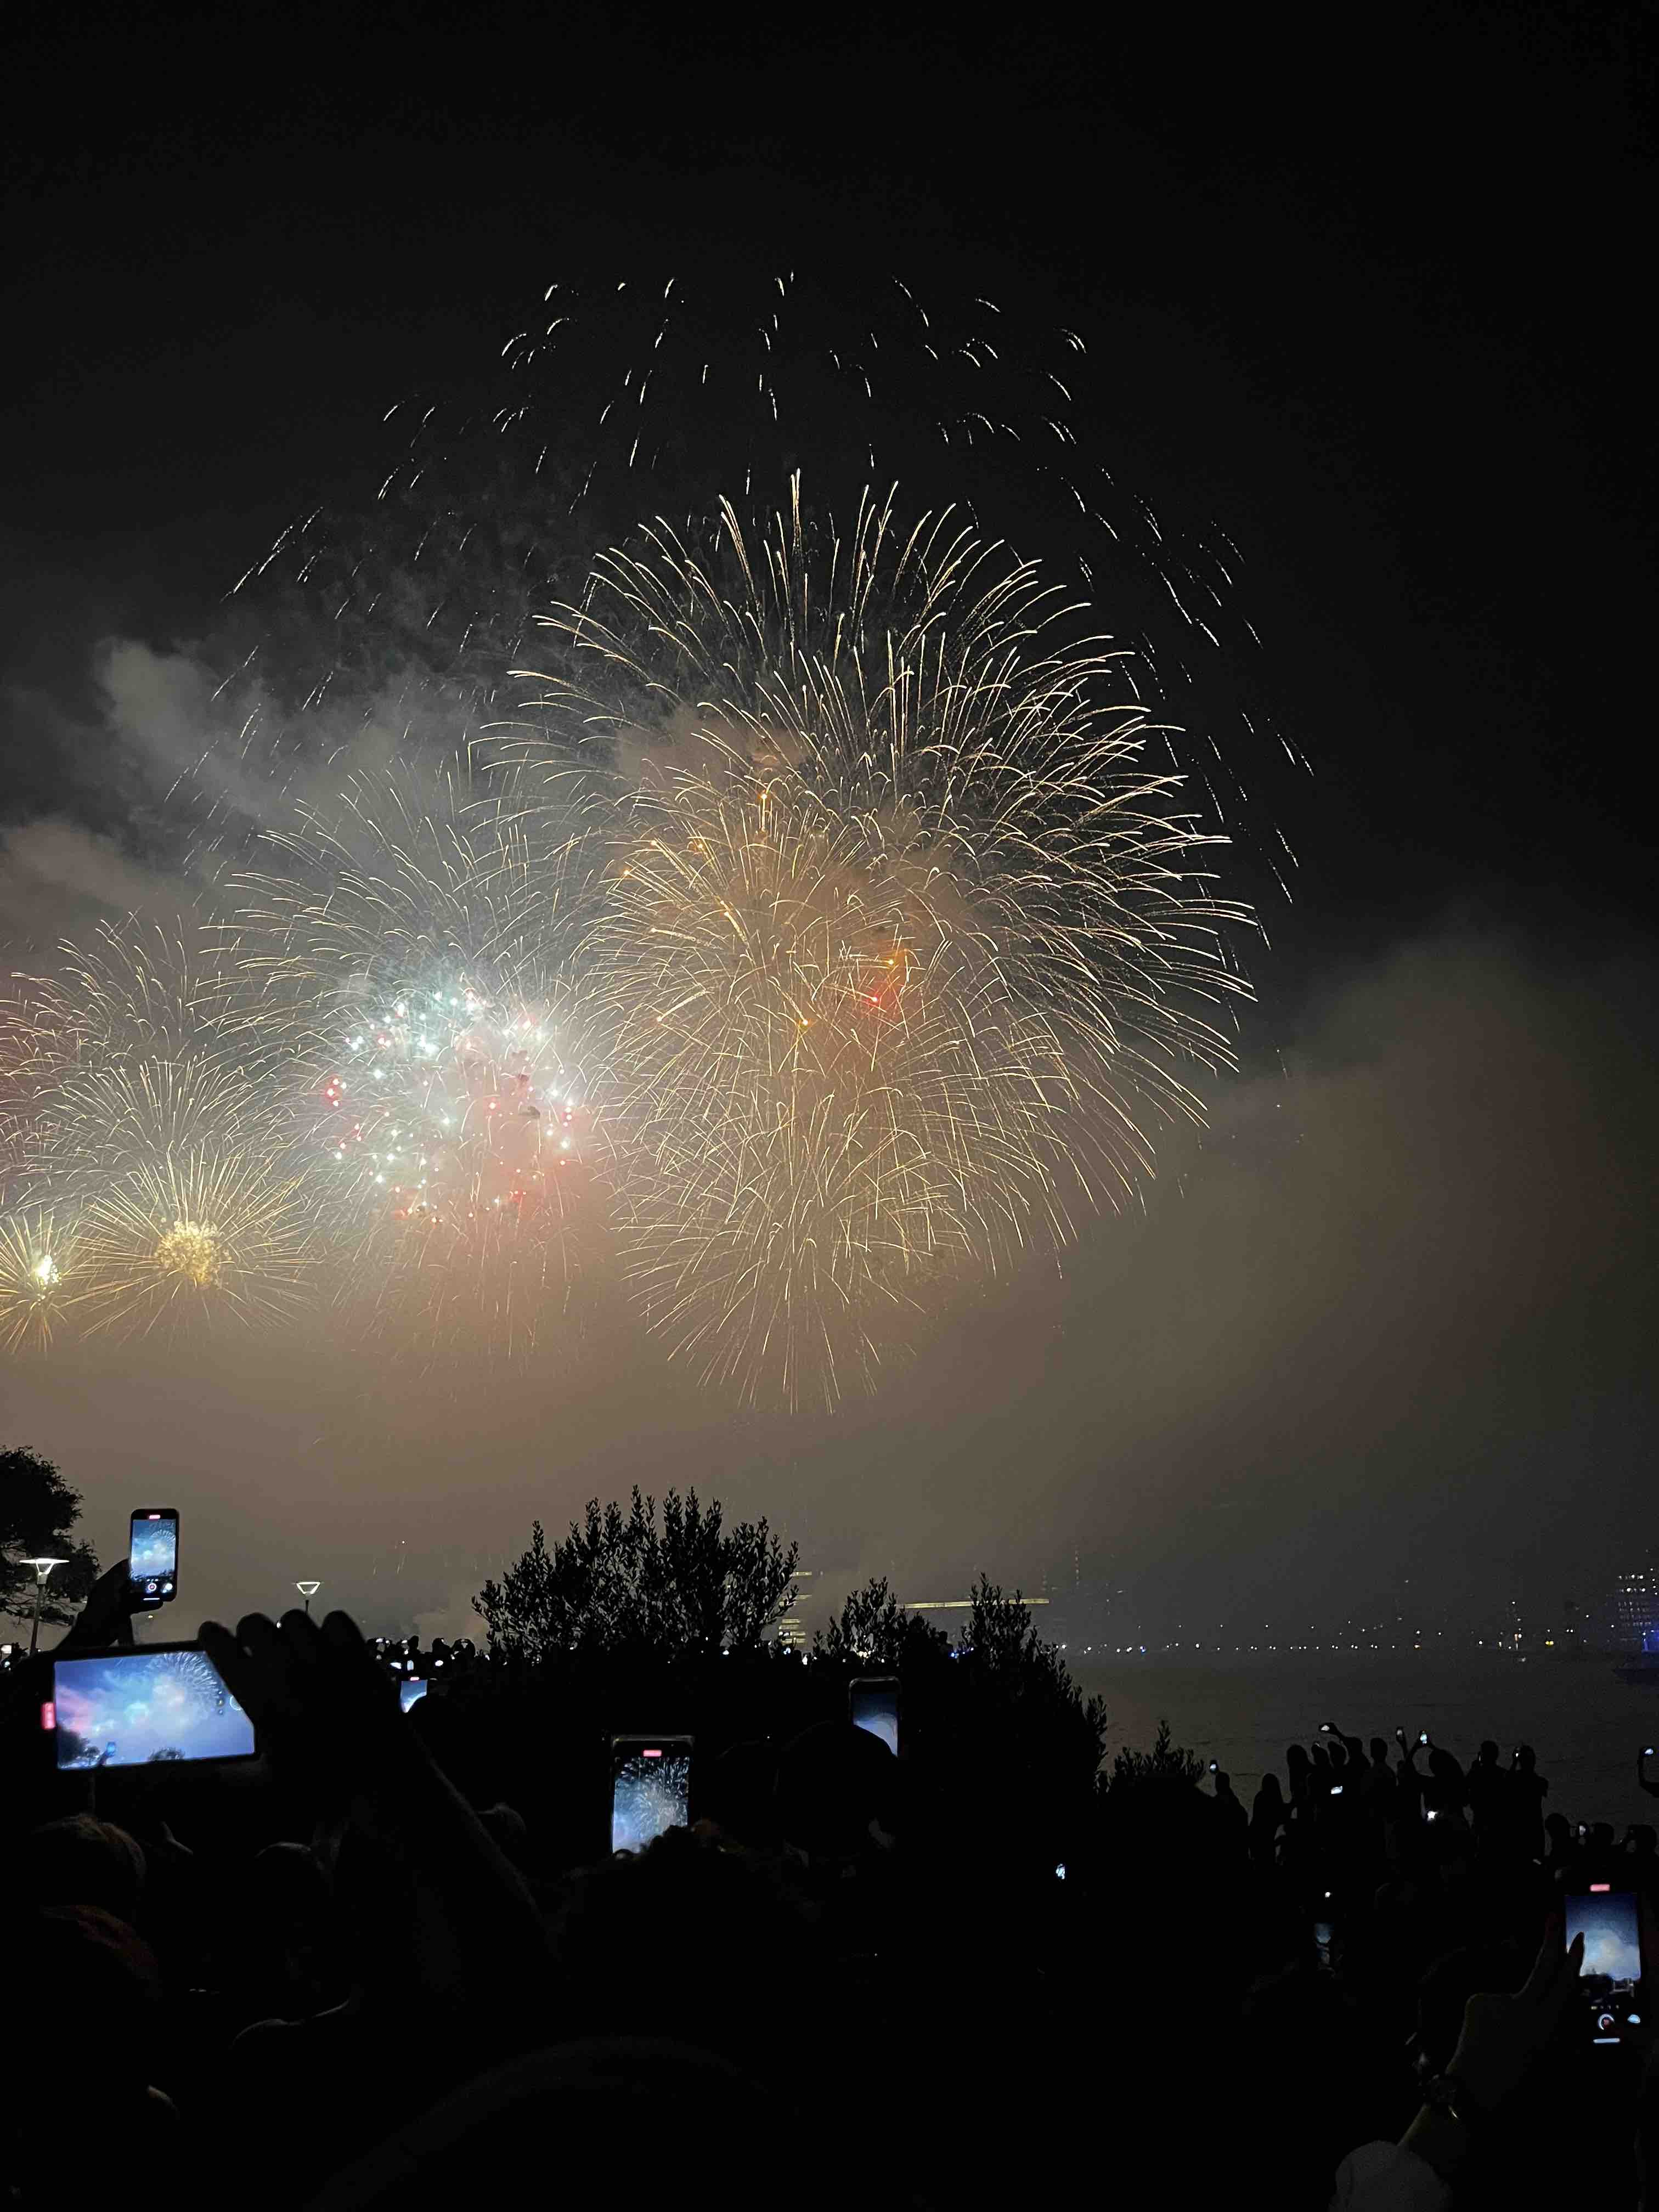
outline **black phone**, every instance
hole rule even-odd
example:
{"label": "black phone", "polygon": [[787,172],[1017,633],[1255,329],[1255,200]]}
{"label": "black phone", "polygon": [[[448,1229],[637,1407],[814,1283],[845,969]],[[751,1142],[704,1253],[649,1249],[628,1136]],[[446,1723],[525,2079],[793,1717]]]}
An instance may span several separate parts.
{"label": "black phone", "polygon": [[41,1710],[41,1726],[53,1738],[53,1756],[58,1770],[127,1766],[168,1762],[217,1763],[251,1759],[258,1754],[254,1727],[206,1654],[195,1644],[177,1644],[53,1656],[51,1696]]}
{"label": "black phone", "polygon": [[1402,1728],[1396,1727],[1394,1732],[1396,1741],[1403,1745],[1407,1741],[1406,1733]]}
{"label": "black phone", "polygon": [[688,1735],[620,1736],[611,1739],[611,1847],[613,1851],[638,1851],[672,1827],[689,1826],[690,1779],[694,1739]]}
{"label": "black phone", "polygon": [[856,1678],[848,1687],[848,1712],[853,1725],[879,1738],[896,1757],[899,1750],[899,1681],[896,1676]]}
{"label": "black phone", "polygon": [[1564,1895],[1565,1943],[1582,1932],[1585,1939],[1578,1985],[1594,2045],[1615,2047],[1630,2040],[1644,2013],[1643,1918],[1638,1893],[1595,1881]]}
{"label": "black phone", "polygon": [[134,1609],[150,1609],[171,1601],[176,1596],[178,1566],[179,1516],[175,1508],[136,1509],[131,1516],[128,1560],[131,1600]]}

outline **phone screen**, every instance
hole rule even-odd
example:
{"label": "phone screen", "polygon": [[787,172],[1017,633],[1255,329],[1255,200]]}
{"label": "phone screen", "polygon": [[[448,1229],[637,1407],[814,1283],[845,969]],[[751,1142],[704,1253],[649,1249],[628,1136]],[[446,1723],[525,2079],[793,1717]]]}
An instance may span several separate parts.
{"label": "phone screen", "polygon": [[689,1786],[692,1741],[689,1736],[617,1738],[612,1745],[611,1851],[637,1851],[672,1827],[689,1825]]}
{"label": "phone screen", "polygon": [[854,1726],[879,1738],[896,1757],[899,1747],[899,1683],[896,1677],[856,1679],[849,1687],[849,1717]]}
{"label": "phone screen", "polygon": [[1592,1884],[1585,1892],[1568,1893],[1564,1899],[1566,1943],[1583,1931],[1585,1943],[1579,1984],[1589,2021],[1592,2042],[1600,2045],[1620,2045],[1640,2022],[1642,1965],[1638,1898],[1634,1892],[1614,1890],[1611,1885]]}
{"label": "phone screen", "polygon": [[52,1700],[42,1709],[42,1725],[54,1735],[56,1765],[61,1770],[133,1765],[176,1760],[198,1762],[252,1759],[257,1753],[253,1723],[229,1691],[208,1656],[193,1645],[178,1645],[54,1657]]}
{"label": "phone screen", "polygon": [[416,1702],[427,1695],[429,1686],[426,1680],[399,1679],[398,1691],[400,1710],[406,1715]]}
{"label": "phone screen", "polygon": [[151,1607],[173,1600],[176,1595],[179,1540],[179,1516],[175,1509],[135,1510],[130,1520],[129,1577],[136,1603]]}

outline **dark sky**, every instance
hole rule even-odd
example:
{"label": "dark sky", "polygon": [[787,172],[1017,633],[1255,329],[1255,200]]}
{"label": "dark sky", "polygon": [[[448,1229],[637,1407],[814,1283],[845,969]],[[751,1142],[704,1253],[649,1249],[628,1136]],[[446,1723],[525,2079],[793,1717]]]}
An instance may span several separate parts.
{"label": "dark sky", "polygon": [[[471,389],[559,271],[777,263],[832,269],[849,297],[896,269],[1087,333],[1098,371],[1080,433],[1165,516],[1222,526],[1243,554],[1243,600],[1264,642],[1248,683],[1316,770],[1267,794],[1301,866],[1254,968],[1262,1003],[1243,1078],[1214,1091],[1212,1134],[1172,1152],[1146,1218],[1101,1228],[1066,1269],[951,1316],[908,1376],[833,1421],[765,1422],[669,1383],[641,1410],[632,1324],[601,1317],[571,1367],[438,1425],[407,1423],[380,1383],[306,1387],[257,1350],[79,1360],[0,1376],[5,1437],[51,1451],[90,1492],[94,1538],[117,1550],[134,1484],[184,1506],[207,1605],[269,1600],[256,1555],[350,1582],[367,1557],[502,1551],[596,1491],[694,1480],[804,1532],[813,1556],[951,1582],[981,1563],[1012,1582],[1070,1553],[1203,1607],[1416,1585],[1480,1601],[1515,1587],[1544,1604],[1651,1544],[1652,940],[1647,791],[1652,408],[1643,312],[1652,189],[1653,22],[1646,10],[1498,6],[1355,16],[1176,15],[1061,35],[969,10],[908,30],[837,14],[810,40],[794,18],[469,15],[460,31],[415,15],[25,10],[15,19],[5,164],[9,338],[0,356],[7,487],[0,536],[1,928],[21,953],[114,907],[164,908],[180,877],[137,782],[200,736],[226,590],[295,514],[372,496],[393,398]],[[431,1567],[420,1602],[441,1611],[452,1583]]]}

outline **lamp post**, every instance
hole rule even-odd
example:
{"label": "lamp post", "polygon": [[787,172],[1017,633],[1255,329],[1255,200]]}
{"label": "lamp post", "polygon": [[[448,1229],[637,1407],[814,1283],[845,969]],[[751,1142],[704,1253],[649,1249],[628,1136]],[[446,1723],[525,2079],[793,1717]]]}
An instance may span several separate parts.
{"label": "lamp post", "polygon": [[320,1589],[320,1580],[309,1579],[296,1581],[295,1589],[304,1596],[306,1614],[309,1619],[311,1597]]}
{"label": "lamp post", "polygon": [[33,1658],[36,1652],[44,1590],[51,1572],[57,1565],[67,1563],[64,1559],[56,1557],[40,1557],[26,1559],[21,1563],[32,1566],[35,1574],[35,1598],[31,1630],[30,1655]]}

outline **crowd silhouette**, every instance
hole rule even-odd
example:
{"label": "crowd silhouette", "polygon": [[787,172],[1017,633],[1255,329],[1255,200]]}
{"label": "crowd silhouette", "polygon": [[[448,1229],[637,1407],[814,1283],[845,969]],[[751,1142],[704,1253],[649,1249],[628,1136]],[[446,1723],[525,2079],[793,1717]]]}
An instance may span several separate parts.
{"label": "crowd silhouette", "polygon": [[[636,1853],[606,1856],[598,1794],[556,1723],[470,1646],[368,1645],[348,1618],[203,1625],[200,1643],[259,1729],[262,1757],[249,1765],[51,1771],[29,1737],[27,1693],[8,1711],[9,2021],[4,2187],[15,2212],[85,2201],[109,2188],[134,2205],[408,2207],[642,2190],[675,2203],[843,2203],[850,2192],[921,2208],[1000,2191],[1206,2206],[1219,2197],[1361,2212],[1568,2201],[1643,2205],[1659,2123],[1649,2024],[1637,2016],[1597,2043],[1566,1910],[1598,1884],[1659,1909],[1659,1835],[1567,1818],[1528,1746],[1473,1751],[1316,1723],[1244,1804],[1227,1775],[1168,1745],[1118,1762],[1085,1799],[1047,1800],[1028,1723],[905,1727],[899,1753],[795,1686],[825,1671],[775,1650],[724,1673],[720,1727],[698,1737],[688,1818]],[[70,1645],[121,1641],[125,1563],[100,1582]],[[401,1702],[389,1675],[427,1682],[419,1702]]]}

